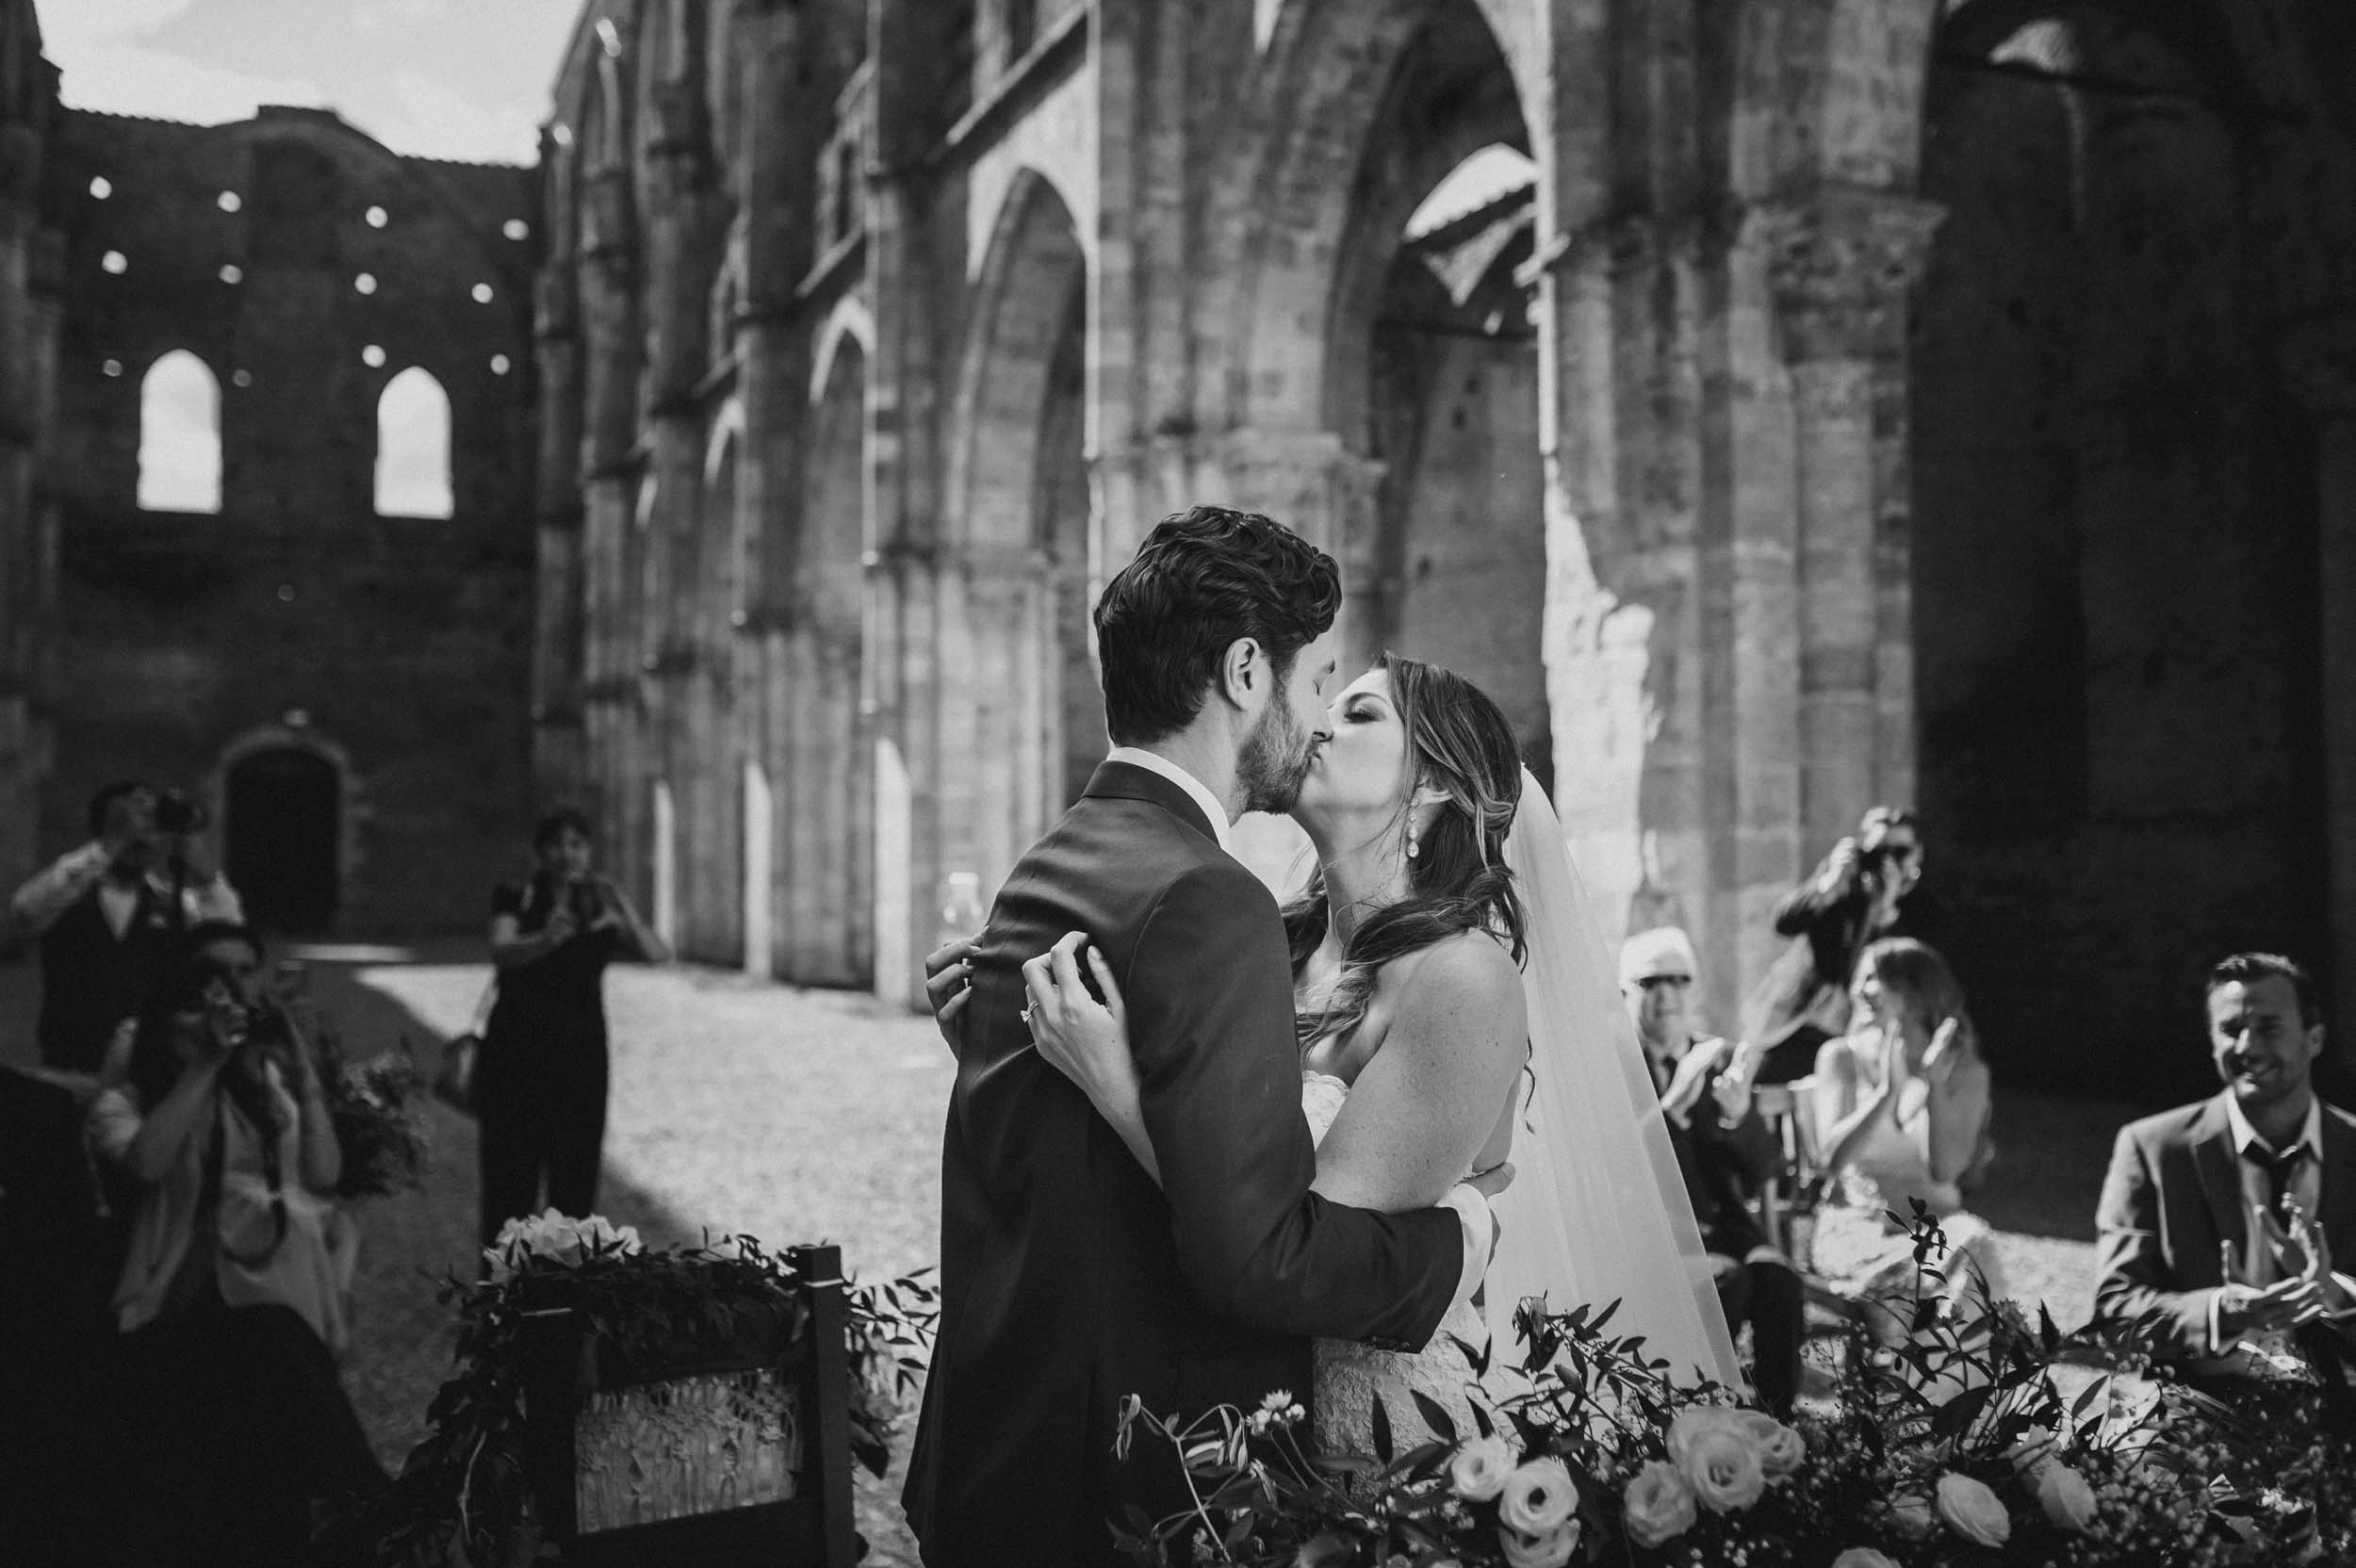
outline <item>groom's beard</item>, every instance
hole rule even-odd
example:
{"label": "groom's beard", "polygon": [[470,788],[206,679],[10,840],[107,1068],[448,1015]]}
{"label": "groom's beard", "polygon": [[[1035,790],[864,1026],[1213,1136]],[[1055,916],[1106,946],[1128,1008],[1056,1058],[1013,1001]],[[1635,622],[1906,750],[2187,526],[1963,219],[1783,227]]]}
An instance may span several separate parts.
{"label": "groom's beard", "polygon": [[1286,812],[1294,806],[1316,749],[1313,737],[1299,723],[1282,686],[1239,750],[1236,766],[1246,811]]}

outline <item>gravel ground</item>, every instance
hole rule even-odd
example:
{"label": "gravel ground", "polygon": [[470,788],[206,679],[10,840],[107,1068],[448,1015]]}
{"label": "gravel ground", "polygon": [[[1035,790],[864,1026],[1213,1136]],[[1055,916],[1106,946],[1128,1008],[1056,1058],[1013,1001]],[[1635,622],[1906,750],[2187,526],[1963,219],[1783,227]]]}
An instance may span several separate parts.
{"label": "gravel ground", "polygon": [[[736,973],[680,965],[659,971],[617,966],[607,982],[614,1039],[614,1086],[601,1209],[657,1241],[694,1240],[702,1229],[750,1233],[769,1244],[836,1240],[856,1276],[883,1279],[932,1262],[938,1234],[938,1142],[952,1065],[929,1024],[859,996],[757,983]],[[424,1431],[424,1410],[449,1368],[449,1318],[434,1296],[443,1274],[473,1274],[473,1124],[434,1105],[436,1164],[422,1193],[365,1204],[354,1349],[345,1376],[383,1459],[393,1467]],[[2113,1132],[2135,1106],[2000,1095],[1996,1129],[2001,1159],[1975,1206],[2000,1230],[2010,1287],[2023,1300],[2044,1299],[2065,1328],[2087,1315],[2092,1284],[2092,1209]],[[430,1070],[443,1038],[464,1028],[486,972],[468,943],[405,949],[304,949],[321,1002],[358,1053],[411,1039]],[[860,1476],[858,1520],[881,1568],[916,1561],[898,1511],[899,1464],[881,1482]],[[0,964],[0,1061],[28,1058],[31,966]]]}

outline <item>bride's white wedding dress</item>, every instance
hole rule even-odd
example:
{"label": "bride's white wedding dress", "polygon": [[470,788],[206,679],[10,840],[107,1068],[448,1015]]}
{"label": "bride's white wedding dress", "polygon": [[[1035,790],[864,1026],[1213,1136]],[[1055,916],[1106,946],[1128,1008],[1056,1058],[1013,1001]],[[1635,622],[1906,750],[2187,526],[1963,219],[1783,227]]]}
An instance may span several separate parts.
{"label": "bride's white wedding dress", "polygon": [[[1372,1458],[1373,1409],[1379,1398],[1386,1411],[1398,1453],[1445,1434],[1431,1432],[1413,1396],[1421,1392],[1447,1411],[1459,1438],[1475,1433],[1467,1388],[1474,1380],[1473,1366],[1455,1340],[1478,1348],[1489,1333],[1480,1310],[1461,1302],[1449,1311],[1431,1343],[1420,1353],[1380,1350],[1353,1341],[1319,1339],[1314,1342],[1315,1393],[1312,1401],[1312,1438],[1317,1453]],[[1343,1107],[1350,1086],[1339,1077],[1309,1070],[1303,1075],[1302,1108],[1314,1141],[1321,1144]]]}

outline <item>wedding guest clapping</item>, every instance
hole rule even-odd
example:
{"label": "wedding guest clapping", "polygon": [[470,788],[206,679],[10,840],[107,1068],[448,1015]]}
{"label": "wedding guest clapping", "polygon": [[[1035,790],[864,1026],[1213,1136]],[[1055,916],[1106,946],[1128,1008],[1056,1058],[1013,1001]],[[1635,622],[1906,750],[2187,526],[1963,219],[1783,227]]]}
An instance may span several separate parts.
{"label": "wedding guest clapping", "polygon": [[[1953,1305],[1974,1296],[1984,1303],[2003,1298],[1992,1228],[1964,1209],[1963,1193],[1991,1160],[1992,1082],[1959,986],[1940,955],[1920,941],[1900,938],[1876,940],[1858,957],[1851,988],[1848,1031],[1819,1049],[1811,1105],[1822,1163],[1836,1180],[1819,1215],[1811,1264],[1835,1290],[1866,1304],[1869,1323],[1885,1338],[1897,1337],[1905,1328],[1883,1304],[1935,1290]],[[1918,1199],[1937,1220],[1947,1240],[1943,1282],[1919,1277],[1910,1236],[1887,1216],[1907,1216]]]}
{"label": "wedding guest clapping", "polygon": [[2244,1364],[2236,1347],[2247,1340],[2302,1336],[2318,1349],[2346,1343],[2356,1325],[2356,1285],[2343,1261],[2356,1256],[2356,1116],[2320,1101],[2311,1079],[2326,1037],[2313,983],[2299,964],[2277,955],[2245,952],[2221,960],[2205,977],[2205,1006],[2210,1049],[2223,1089],[2210,1098],[2137,1120],[2119,1131],[2099,1206],[2100,1269],[2095,1315],[2117,1323],[2143,1319],[2156,1326],[2167,1352],[2196,1374],[2230,1371]]}
{"label": "wedding guest clapping", "polygon": [[1720,1037],[1700,1036],[1692,1002],[1698,964],[1690,939],[1681,928],[1662,927],[1630,936],[1621,947],[1622,988],[1668,1125],[1670,1142],[1708,1251],[1720,1300],[1730,1327],[1752,1324],[1755,1388],[1770,1411],[1788,1411],[1798,1386],[1805,1325],[1805,1290],[1789,1258],[1771,1244],[1752,1206],[1781,1165],[1781,1150],[1758,1110],[1750,1078],[1756,1057]]}
{"label": "wedding guest clapping", "polygon": [[544,1180],[547,1204],[578,1218],[595,1208],[607,1107],[609,1063],[603,971],[618,956],[661,964],[671,952],[616,884],[594,873],[591,825],[576,808],[557,808],[537,821],[532,842],[539,866],[530,880],[499,886],[494,892],[490,944],[498,974],[496,998],[486,1023],[477,1081],[481,1243],[488,1249],[508,1218],[539,1212]]}

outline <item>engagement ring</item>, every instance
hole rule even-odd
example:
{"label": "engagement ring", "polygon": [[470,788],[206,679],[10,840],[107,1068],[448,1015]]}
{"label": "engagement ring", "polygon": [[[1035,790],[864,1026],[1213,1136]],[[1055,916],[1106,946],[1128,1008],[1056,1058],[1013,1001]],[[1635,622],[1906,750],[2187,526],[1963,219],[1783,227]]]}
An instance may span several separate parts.
{"label": "engagement ring", "polygon": [[1028,1025],[1031,1016],[1031,1009],[1027,1006],[1019,1010],[1019,1018]]}

